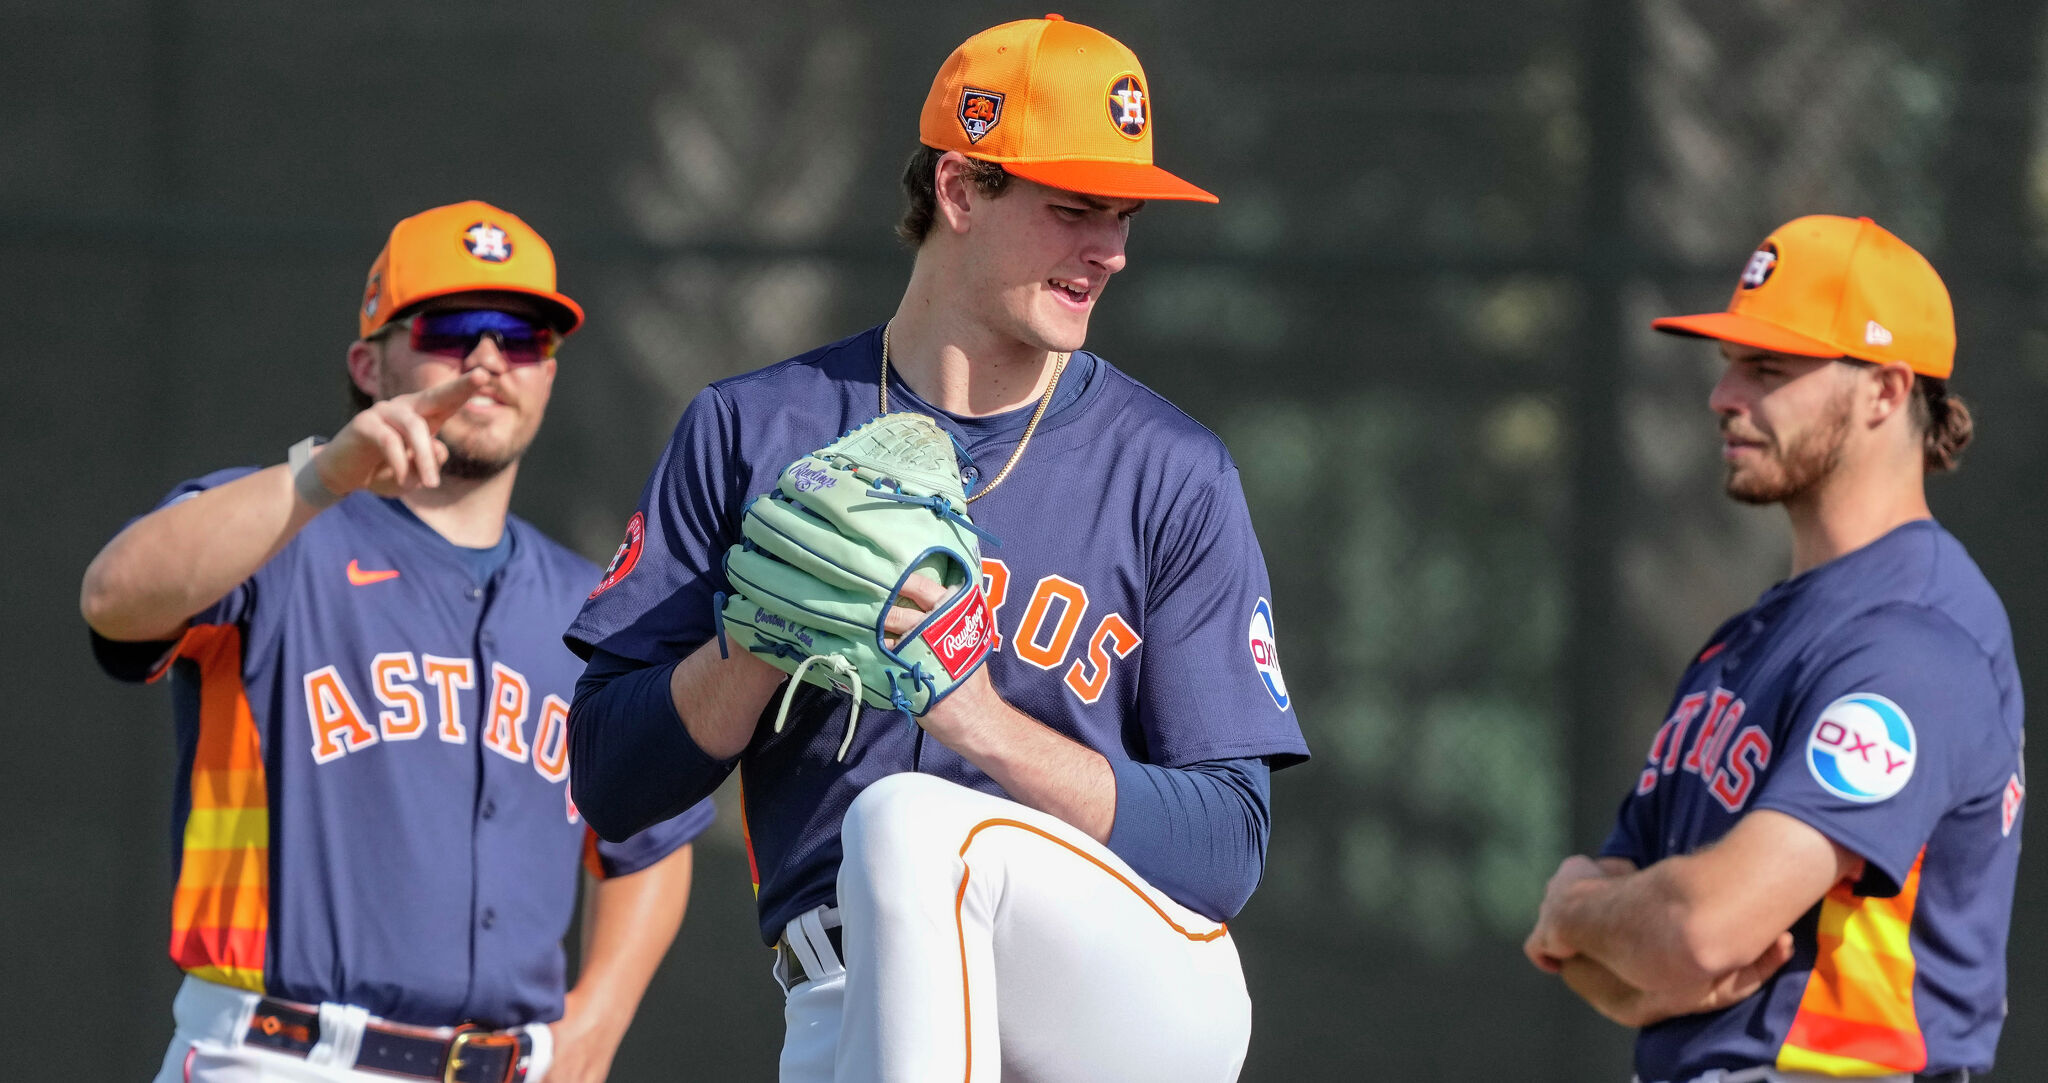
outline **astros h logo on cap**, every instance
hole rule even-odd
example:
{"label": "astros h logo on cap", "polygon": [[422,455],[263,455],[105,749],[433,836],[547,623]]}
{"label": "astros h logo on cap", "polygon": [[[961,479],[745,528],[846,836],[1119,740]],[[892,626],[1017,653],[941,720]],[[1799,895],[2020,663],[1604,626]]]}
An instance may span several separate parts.
{"label": "astros h logo on cap", "polygon": [[585,317],[581,306],[557,289],[555,261],[550,247],[532,228],[515,215],[479,200],[433,208],[398,222],[369,271],[359,315],[359,336],[367,338],[409,307],[432,298],[474,291],[515,292],[539,299],[555,312],[557,327],[564,335],[578,328]]}
{"label": "astros h logo on cap", "polygon": [[1943,380],[1951,375],[1956,346],[1951,297],[1925,257],[1869,219],[1816,215],[1796,219],[1776,229],[1748,259],[1727,311],[1653,320],[1656,330],[1727,341],[1787,355],[1904,363],[1920,375]]}
{"label": "astros h logo on cap", "polygon": [[1045,185],[1107,198],[1217,202],[1216,196],[1156,166],[1153,161],[1154,107],[1146,76],[1135,55],[1114,37],[1054,15],[1000,25],[971,37],[946,59],[931,87],[920,118],[920,139],[925,145],[1002,165],[1011,174]]}

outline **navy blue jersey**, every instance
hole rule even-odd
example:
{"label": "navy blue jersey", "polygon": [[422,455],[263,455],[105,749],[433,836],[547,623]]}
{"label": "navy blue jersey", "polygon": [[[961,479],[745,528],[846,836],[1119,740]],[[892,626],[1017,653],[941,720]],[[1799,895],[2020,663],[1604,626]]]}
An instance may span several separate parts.
{"label": "navy blue jersey", "polygon": [[[1076,354],[1054,402],[1009,479],[970,506],[974,521],[1002,541],[983,550],[983,571],[997,638],[989,664],[994,687],[1014,707],[1110,758],[1172,767],[1207,761],[1267,757],[1278,767],[1307,754],[1278,662],[1268,578],[1233,462],[1217,437],[1139,383],[1093,355]],[[688,407],[643,493],[614,566],[567,633],[571,647],[654,664],[676,660],[713,637],[714,592],[730,590],[719,568],[749,499],[772,488],[785,465],[876,415],[881,331],[876,328],[794,359],[709,386]],[[888,774],[915,769],[998,795],[994,781],[896,712],[865,711],[845,762],[835,760],[850,699],[806,685],[798,689],[785,732],[774,735],[766,719],[738,761],[764,940],[774,941],[789,918],[833,899],[842,815],[860,789]],[[998,471],[1016,445],[1016,427],[977,441],[974,426],[934,413],[971,454],[970,480]],[[891,378],[894,408],[921,408],[909,389]],[[698,790],[710,792],[731,764],[704,770]],[[675,727],[673,716],[645,724]]]}
{"label": "navy blue jersey", "polygon": [[[303,1002],[349,1002],[385,1018],[427,1026],[473,1021],[501,1027],[560,1018],[564,992],[563,937],[575,906],[579,861],[600,876],[625,875],[652,864],[693,838],[711,819],[707,804],[618,845],[599,843],[569,799],[566,718],[580,664],[558,637],[599,575],[597,569],[516,517],[507,520],[512,550],[484,583],[471,575],[475,562],[396,502],[358,492],[321,513],[247,581],[192,618],[188,632],[155,667],[123,664],[134,652],[100,641],[102,663],[116,677],[171,676],[180,762],[172,841],[178,874],[169,954],[181,968],[202,978]],[[220,472],[180,486],[165,503],[244,476],[244,469]]]}
{"label": "navy blue jersey", "polygon": [[1644,1029],[1637,1045],[1636,1071],[1645,1081],[1687,1080],[1709,1069],[1764,1065],[1833,1076],[1989,1068],[2004,1016],[2005,951],[2020,843],[2022,699],[2007,619],[1999,599],[1957,540],[1925,519],[1769,589],[1754,607],[1717,629],[1682,680],[1670,714],[1653,739],[1647,762],[1602,853],[1644,865],[1710,845],[1748,811],[1767,808],[1797,818],[1867,861],[1861,881],[1839,885],[1793,927],[1795,955],[1757,994],[1718,1012],[1676,1018]]}

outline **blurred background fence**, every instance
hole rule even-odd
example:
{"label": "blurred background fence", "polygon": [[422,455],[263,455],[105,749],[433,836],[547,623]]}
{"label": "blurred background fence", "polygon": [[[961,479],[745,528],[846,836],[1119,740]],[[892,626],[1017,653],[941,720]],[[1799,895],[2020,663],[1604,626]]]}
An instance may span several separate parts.
{"label": "blurred background fence", "polygon": [[[1160,101],[1160,159],[1224,201],[1147,210],[1090,344],[1221,432],[1239,459],[1271,567],[1290,684],[1317,760],[1280,776],[1266,882],[1235,926],[1258,1008],[1246,1079],[1625,1080],[1628,1039],[1527,966],[1517,948],[1556,859],[1597,845],[1690,650],[1787,566],[1783,517],[1721,498],[1711,416],[1712,349],[1648,333],[1650,316],[1719,307],[1754,243],[1777,222],[1812,211],[1871,215],[1929,254],[1954,292],[1962,339],[1956,388],[1977,406],[1981,436],[1962,474],[1934,485],[1934,504],[2004,593],[2027,677],[2048,673],[2041,474],[2048,461],[2048,343],[2033,308],[2048,292],[2048,110],[2041,3],[1998,0],[1453,0],[1417,5],[1104,1],[1063,13],[1121,37],[1143,57]],[[523,473],[515,509],[601,563],[681,407],[702,384],[877,323],[893,309],[910,261],[889,233],[920,99],[946,51],[975,29],[1040,10],[962,3],[402,2],[285,5],[243,0],[12,0],[0,9],[0,282],[14,319],[0,394],[7,718],[19,755],[0,809],[0,920],[12,1079],[147,1079],[164,1045],[176,975],[165,959],[171,747],[165,698],[98,677],[74,605],[79,572],[102,541],[176,481],[225,464],[274,462],[297,437],[337,427],[361,277],[392,221],[435,203],[483,197],[522,214],[551,240],[591,323],[566,352],[550,419]],[[771,1079],[780,1023],[728,793],[728,814],[703,844],[691,917],[622,1051],[615,1080]],[[2034,1078],[2048,1053],[2041,866],[2023,865],[2001,1078]]]}

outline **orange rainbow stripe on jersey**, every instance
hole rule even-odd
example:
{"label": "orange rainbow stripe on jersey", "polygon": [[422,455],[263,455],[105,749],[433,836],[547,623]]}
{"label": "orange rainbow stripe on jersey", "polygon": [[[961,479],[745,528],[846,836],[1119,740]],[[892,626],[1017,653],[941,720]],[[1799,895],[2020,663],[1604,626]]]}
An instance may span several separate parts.
{"label": "orange rainbow stripe on jersey", "polygon": [[269,825],[266,777],[257,729],[241,677],[242,649],[240,629],[232,624],[195,626],[188,631],[176,652],[200,667],[199,731],[190,780],[190,807],[184,827],[179,877],[174,896],[169,955],[178,966],[195,977],[251,991],[263,991],[269,905]]}
{"label": "orange rainbow stripe on jersey", "polygon": [[1913,995],[1916,967],[1910,937],[1924,850],[1911,869],[1899,894],[1890,899],[1855,896],[1849,883],[1838,883],[1823,900],[1819,921],[1817,961],[1776,1061],[1777,1069],[1848,1077],[1888,1075],[1924,1069],[1928,1059],[1925,1039],[1918,1024]]}
{"label": "orange rainbow stripe on jersey", "polygon": [[760,876],[747,815],[744,771],[742,771],[739,783],[740,826],[742,831],[744,847],[747,856],[751,885],[757,901],[760,893]]}

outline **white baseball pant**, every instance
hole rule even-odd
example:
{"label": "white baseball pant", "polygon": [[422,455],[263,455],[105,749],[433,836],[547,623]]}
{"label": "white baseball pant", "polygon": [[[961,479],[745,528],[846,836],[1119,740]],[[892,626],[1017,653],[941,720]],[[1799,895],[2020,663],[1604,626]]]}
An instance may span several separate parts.
{"label": "white baseball pant", "polygon": [[809,979],[788,990],[782,1083],[961,1080],[965,1083],[1084,1083],[1090,1081],[1204,1083],[1237,1079],[1249,1040],[1250,1006],[1236,949],[1226,928],[1188,910],[1151,886],[1105,847],[1055,817],[930,776],[906,772],[881,779],[858,795],[843,822],[837,917],[842,922],[843,968],[823,932],[833,913],[819,910],[790,922],[787,932]]}

